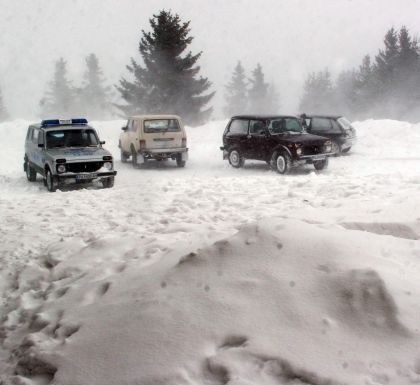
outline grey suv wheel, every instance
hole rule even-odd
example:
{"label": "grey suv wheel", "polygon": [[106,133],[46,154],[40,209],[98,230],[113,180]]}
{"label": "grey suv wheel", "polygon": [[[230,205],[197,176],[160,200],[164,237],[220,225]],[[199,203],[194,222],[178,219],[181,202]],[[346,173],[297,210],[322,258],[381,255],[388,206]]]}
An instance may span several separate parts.
{"label": "grey suv wheel", "polygon": [[332,152],[337,156],[341,155],[342,149],[341,150],[341,145],[335,141],[332,141]]}

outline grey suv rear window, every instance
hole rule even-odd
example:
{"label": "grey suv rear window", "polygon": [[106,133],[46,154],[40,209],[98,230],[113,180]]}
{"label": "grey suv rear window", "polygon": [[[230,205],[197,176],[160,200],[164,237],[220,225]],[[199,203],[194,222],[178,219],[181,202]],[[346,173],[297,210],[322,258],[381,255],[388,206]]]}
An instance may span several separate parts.
{"label": "grey suv rear window", "polygon": [[145,120],[144,123],[144,132],[146,133],[150,133],[166,131],[175,132],[180,131],[180,127],[177,119],[156,119],[154,120]]}

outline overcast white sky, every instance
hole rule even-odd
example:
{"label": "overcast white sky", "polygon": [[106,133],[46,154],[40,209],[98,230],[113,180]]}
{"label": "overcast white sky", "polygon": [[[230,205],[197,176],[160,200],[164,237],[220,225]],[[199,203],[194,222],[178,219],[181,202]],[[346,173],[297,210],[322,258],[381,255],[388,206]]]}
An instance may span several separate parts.
{"label": "overcast white sky", "polygon": [[365,54],[376,54],[382,43],[385,32],[392,26],[398,28],[405,24],[415,36],[420,34],[420,0],[207,0],[0,0],[2,19],[0,26],[0,83],[5,103],[15,117],[37,117],[38,104],[52,75],[54,62],[61,56],[67,60],[69,70],[76,86],[82,77],[85,56],[92,52],[97,54],[110,84],[115,84],[122,75],[128,75],[125,67],[131,56],[139,60],[138,45],[141,29],[149,29],[148,19],[163,8],[177,12],[183,20],[191,20],[191,33],[195,38],[191,48],[194,53],[202,49],[203,55],[200,61],[203,76],[208,76],[218,94],[214,102],[216,109],[214,117],[218,117],[224,94],[223,86],[229,81],[233,67],[239,59],[249,73],[260,61],[266,74],[267,80],[275,83],[280,92],[284,114],[296,112],[303,81],[309,71],[323,70],[327,65],[334,74],[341,70],[357,66]]}

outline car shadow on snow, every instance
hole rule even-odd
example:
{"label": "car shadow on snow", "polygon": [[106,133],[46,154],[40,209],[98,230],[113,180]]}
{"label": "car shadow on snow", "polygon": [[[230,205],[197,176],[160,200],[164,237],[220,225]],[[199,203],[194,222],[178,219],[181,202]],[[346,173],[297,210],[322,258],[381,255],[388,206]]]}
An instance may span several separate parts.
{"label": "car shadow on snow", "polygon": [[[271,172],[280,176],[276,171],[271,168],[271,166],[263,162],[255,162],[247,161],[243,167],[243,171],[249,170],[265,172]],[[287,175],[292,175],[297,176],[302,175],[306,175],[310,174],[314,172],[318,174],[319,173],[324,173],[328,170],[321,170],[319,171],[314,169],[313,165],[303,165],[296,167],[292,168]]]}

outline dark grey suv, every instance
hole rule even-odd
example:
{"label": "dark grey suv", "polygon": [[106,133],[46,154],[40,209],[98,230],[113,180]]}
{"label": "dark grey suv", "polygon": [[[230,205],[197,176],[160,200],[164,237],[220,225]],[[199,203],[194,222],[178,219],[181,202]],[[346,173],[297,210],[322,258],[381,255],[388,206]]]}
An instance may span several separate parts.
{"label": "dark grey suv", "polygon": [[322,170],[328,166],[328,156],[332,155],[331,141],[327,138],[309,134],[302,127],[298,118],[294,116],[282,116],[242,115],[232,117],[227,126],[223,135],[223,158],[228,160],[234,168],[242,167],[246,159],[252,159],[265,161],[280,174],[287,174],[292,167],[308,163],[314,165],[315,169]]}
{"label": "dark grey suv", "polygon": [[349,152],[351,148],[356,142],[356,131],[349,121],[342,115],[331,116],[327,115],[312,115],[308,116],[304,114],[301,115],[303,124],[306,125],[307,132],[317,135],[321,135],[329,138],[332,143],[332,151],[337,155]]}

